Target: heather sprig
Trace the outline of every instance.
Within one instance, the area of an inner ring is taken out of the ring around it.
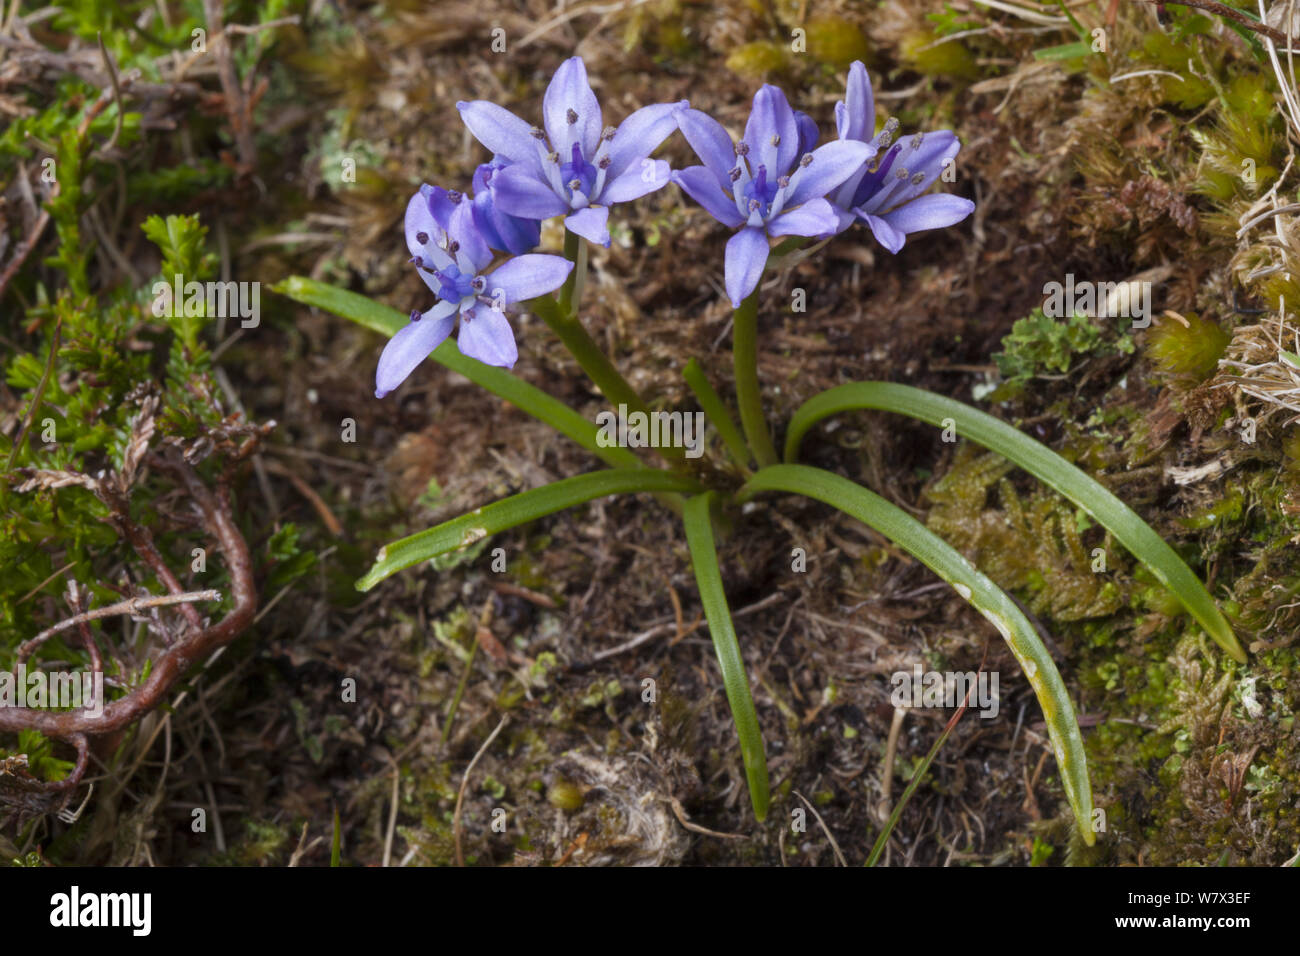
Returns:
[[[1210,594],[1172,549],[1114,495],[1045,446],[992,417],[953,400],[898,384],[860,381],[828,390],[804,402],[786,426],[784,457],[777,454],[765,412],[757,365],[762,277],[772,260],[814,242],[807,255],[861,221],[883,247],[896,254],[912,233],[956,224],[975,208],[969,199],[928,189],[951,169],[961,144],[948,130],[900,135],[894,119],[878,130],[866,67],[854,62],[835,116],[838,139],[820,146],[814,118],[792,108],[781,90],[769,85],[757,90],[743,134],[734,139],[717,120],[681,101],[637,109],[619,127],[607,127],[581,58],[563,62],[545,92],[540,128],[485,100],[458,104],[466,126],[494,156],[475,173],[473,198],[425,185],[407,206],[406,236],[415,268],[440,301],[413,320],[355,295],[298,277],[281,285],[282,292],[393,335],[379,362],[378,394],[390,392],[428,355],[520,407],[601,458],[612,467],[533,488],[388,545],[358,586],[367,590],[393,574],[544,515],[609,494],[649,493],[680,517],[738,736],[755,816],[764,819],[771,800],[760,724],[722,582],[714,534],[731,528],[761,494],[794,492],[825,503],[874,528],[938,574],[995,626],[1021,665],[1043,711],[1067,799],[1086,843],[1096,840],[1086,757],[1066,687],[1037,630],[1008,595],[914,517],[845,477],[797,463],[799,447],[813,424],[858,409],[885,409],[945,427],[1012,460],[1072,500],[1151,568],[1214,639],[1238,661],[1245,655]],[[505,310],[523,302],[559,337],[609,404],[644,412],[646,404],[580,320],[590,242],[607,246],[609,207],[652,193],[671,180],[730,232],[720,256],[726,296],[735,311],[731,345],[740,428],[697,361],[683,355],[684,378],[725,448],[706,469],[690,468],[677,448],[661,448],[661,462],[602,444],[593,425],[573,410],[507,372],[518,354]],[[676,172],[649,155],[678,128],[701,162]],[[539,221],[562,216],[566,227],[564,257],[533,252]],[[447,342],[459,317],[458,355]]]

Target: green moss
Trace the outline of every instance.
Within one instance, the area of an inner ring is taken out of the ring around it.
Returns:
[[[926,76],[965,79],[973,79],[981,74],[971,51],[958,40],[945,40],[928,30],[908,32],[901,41],[899,51],[900,57],[909,67]]]
[[[769,79],[785,72],[788,66],[788,47],[784,44],[767,41],[754,41],[736,48],[727,58],[726,63],[727,68],[744,79],[758,81]]]
[[[806,23],[807,52],[819,62],[828,64],[840,70],[847,69],[856,59],[869,63],[872,53],[868,39],[855,23],[844,18],[829,15],[812,18]]]
[[[1163,375],[1185,387],[1202,381],[1214,374],[1230,340],[1230,335],[1217,324],[1194,313],[1185,315],[1186,325],[1172,317],[1162,317],[1153,327],[1146,338],[1145,347],[1147,356]]]

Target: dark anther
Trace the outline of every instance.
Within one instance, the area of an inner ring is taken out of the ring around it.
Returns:
[[[428,234],[424,232],[418,232],[416,236],[417,243],[421,245],[427,244],[429,240]]]
[[[566,120],[569,125],[575,125],[578,119],[578,114],[572,108],[566,109]]]

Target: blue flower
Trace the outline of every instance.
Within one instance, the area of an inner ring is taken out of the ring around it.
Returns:
[[[603,126],[601,108],[589,83],[582,58],[573,56],[557,69],[543,99],[544,130],[529,124],[502,107],[487,101],[459,102],[457,106],[469,131],[498,158],[510,162],[492,176],[492,193],[496,208],[518,218],[540,220],[564,214],[567,229],[595,243],[609,247],[608,217],[610,205],[638,198],[667,185],[670,171],[667,162],[647,158],[677,127],[675,111],[689,105],[686,101],[648,106],[634,112],[617,128]]]
[[[833,235],[840,227],[834,207],[823,197],[859,170],[874,156],[874,148],[866,143],[844,140],[812,149],[818,136],[815,124],[807,115],[793,111],[780,89],[766,84],[756,93],[743,138],[734,144],[722,125],[699,110],[683,109],[678,115],[679,128],[704,164],[673,172],[673,180],[722,224],[739,230],[727,242],[725,260],[725,288],[734,308],[754,291],[769,254],[769,237],[794,236],[816,237]]]
[[[490,272],[486,272],[495,257],[478,225],[475,205],[459,194],[426,185],[409,201],[404,225],[407,243],[420,276],[441,301],[422,314],[413,310],[410,323],[393,336],[382,352],[376,373],[376,396],[381,398],[400,385],[421,362],[452,333],[459,315],[460,327],[457,343],[461,353],[489,365],[510,368],[517,359],[517,347],[505,312],[506,306],[551,292],[563,285],[574,264],[555,255],[525,254],[509,259]]]
[[[875,117],[872,89],[865,66],[859,61],[851,65],[844,101],[837,103],[835,113],[840,141],[870,143],[876,151],[872,160],[840,186],[831,197],[839,217],[838,233],[860,219],[865,222],[881,245],[894,254],[902,248],[909,233],[950,226],[967,217],[974,209],[973,201],[944,193],[923,195],[962,148],[954,133],[948,130],[917,134],[896,143],[899,121],[891,117],[874,137]]]
[[[495,197],[493,182],[496,174],[509,166],[509,161],[495,156],[492,162],[477,166],[473,179],[474,196],[472,200],[476,223],[482,236],[491,248],[517,255],[527,252],[537,246],[540,240],[540,221],[512,216],[500,209]]]

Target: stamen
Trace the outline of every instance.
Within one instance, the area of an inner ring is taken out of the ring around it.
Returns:
[[[428,234],[424,232],[418,232],[415,238],[418,244],[423,245],[427,244],[429,240]]]
[[[730,179],[733,183],[738,181],[742,174],[742,170],[740,166],[738,166],[728,171],[730,172],[728,174]]]
[[[557,152],[553,151],[547,154],[547,160],[553,163],[558,163],[559,156]]]
[[[463,193],[455,190],[447,190],[447,197],[450,202],[454,204],[459,204],[463,198]]]
[[[773,147],[780,146],[781,138],[779,134],[774,134],[771,138],[770,142]]]
[[[894,117],[890,117],[887,121],[879,135],[879,147],[883,149],[891,144],[900,125],[899,121]]]
[[[472,281],[471,286],[475,292],[481,293],[486,289],[486,279],[482,276],[476,276]]]
[[[568,187],[574,191],[580,191],[582,184],[581,180],[575,178],[568,183]]]
[[[895,174],[897,179],[904,180],[909,178],[910,174],[906,167],[900,167]]]
[[[777,183],[778,187],[783,189],[789,186],[790,181],[790,177],[784,175],[778,178]]]
[[[917,172],[912,176],[911,183],[913,185],[919,185],[925,180],[925,174],[922,172]]]
[[[749,151],[749,147],[747,143],[742,140],[736,142],[734,148],[737,156],[746,156]]]
[[[535,126],[530,128],[530,135],[537,140],[545,140],[545,133],[538,127]]]
[[[566,109],[566,120],[569,125],[575,125],[578,119],[578,114],[572,108]]]
[[[453,240],[450,240],[447,247],[447,251],[453,255],[455,255],[459,250],[460,246],[458,242]]]
[[[601,140],[612,140],[616,133],[616,128],[613,126],[606,126],[602,132]]]
[[[807,167],[813,162],[813,155],[810,153],[806,153],[799,159],[799,165],[802,169]]]
[[[612,163],[610,156],[604,156],[597,163],[598,168],[603,169],[608,169]]]
[[[912,149],[915,150],[919,149],[923,140],[923,133],[917,133],[912,137],[910,144]]]
[[[760,202],[756,199],[750,199],[748,204],[748,208],[751,213],[760,209]]]
[[[411,322],[418,322],[423,317],[418,309],[412,309],[409,317]]]

